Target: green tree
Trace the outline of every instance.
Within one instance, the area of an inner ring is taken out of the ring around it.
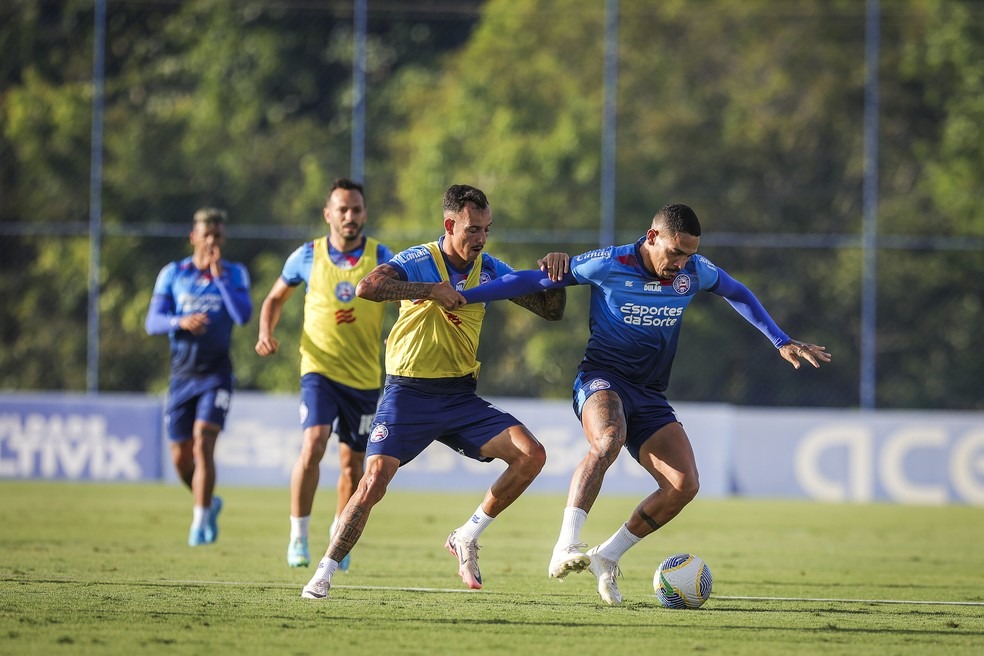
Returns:
[[[754,289],[780,324],[793,335],[826,344],[835,354],[834,364],[821,370],[793,372],[757,333],[720,301],[698,301],[690,312],[673,383],[675,399],[749,404],[854,405],[858,399],[861,269],[856,248],[833,250],[824,240],[800,247],[748,246],[757,233],[860,236],[865,63],[864,52],[865,9],[863,3],[808,0],[786,3],[717,1],[652,3],[621,1],[617,226],[621,242],[641,234],[654,211],[666,201],[688,201],[705,220],[704,253]],[[391,220],[437,219],[436,199],[447,182],[470,182],[490,191],[498,225],[584,234],[597,226],[601,108],[602,8],[581,3],[489,1],[473,40],[450,60],[430,88],[407,92],[408,128],[394,149],[404,163],[397,184],[406,215]],[[933,235],[968,234],[956,207],[980,216],[970,205],[984,167],[979,166],[980,140],[972,138],[979,122],[979,11],[975,3],[914,1],[888,4],[883,11],[882,98],[884,135],[905,131],[907,142],[887,142],[882,152],[882,233],[904,213]],[[895,259],[883,250],[879,278],[881,407],[981,407],[974,385],[952,390],[947,379],[957,371],[962,380],[981,370],[980,359],[960,357],[953,344],[965,344],[980,318],[980,282],[980,256],[954,267],[959,258],[944,256],[927,268],[933,281],[915,280],[895,270]],[[506,376],[484,369],[484,382],[490,392],[557,393],[543,374],[557,358],[568,371],[578,358],[580,336],[567,321],[582,322],[584,301],[572,289],[567,320],[558,327],[539,326],[508,308],[486,328],[482,347],[505,366]],[[959,290],[939,297],[942,315],[957,323],[947,345],[934,345],[932,367],[925,368],[921,304],[905,303],[906,298],[936,295],[947,288]],[[530,247],[500,245],[520,267],[535,257]],[[929,228],[925,211],[952,217]],[[897,258],[911,268],[919,252]],[[914,121],[916,132],[902,128],[902,119]]]
[[[850,406],[857,404],[860,336],[865,4],[851,0],[659,2],[620,0],[616,230],[619,244],[639,237],[659,205],[672,201],[691,203],[705,222],[701,251],[752,288],[787,332],[829,346],[836,360],[820,371],[793,372],[726,303],[705,294],[689,310],[670,391],[676,400],[761,404]],[[164,390],[167,349],[141,327],[156,274],[166,262],[185,255],[191,215],[201,204],[223,205],[231,212],[229,258],[248,263],[257,307],[292,249],[325,230],[319,214],[330,179],[349,172],[352,30],[350,8],[336,3],[304,7],[264,1],[189,0],[179,3],[110,3],[107,30],[103,209],[101,389]],[[453,182],[473,183],[490,193],[495,218],[490,249],[518,268],[529,268],[548,250],[583,251],[598,245],[605,6],[576,0],[469,0],[461,14],[415,13],[413,4],[370,9],[367,181],[372,233],[397,250],[441,234],[441,193]],[[984,361],[973,346],[982,321],[984,212],[975,201],[984,175],[982,5],[968,0],[902,0],[881,3],[878,302],[878,404],[882,407],[983,408],[978,382]],[[85,381],[93,5],[91,1],[41,2],[15,0],[0,7],[0,224],[17,223],[0,244],[0,386],[18,389],[83,389]],[[491,304],[480,350],[484,393],[565,397],[587,336],[587,289],[571,288],[566,319],[551,325],[508,303]],[[241,386],[281,391],[296,390],[297,358],[260,361],[252,354],[256,324],[235,332],[234,353]],[[301,302],[289,306],[279,330],[286,343],[300,330]],[[801,236],[826,234],[831,238],[804,244]]]

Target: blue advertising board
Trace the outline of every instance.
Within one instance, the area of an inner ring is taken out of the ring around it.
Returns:
[[[674,407],[691,440],[700,473],[701,498],[731,496],[798,498],[829,502],[885,502],[909,504],[961,503],[984,506],[984,412],[887,411],[865,412],[847,409],[756,409],[723,405],[678,403]],[[1,393],[0,398],[0,479],[179,482],[170,463],[169,444],[162,431],[163,397],[118,394]],[[237,392],[215,452],[219,485],[277,486],[287,489],[291,470],[302,446],[297,396]],[[487,399],[523,422],[547,449],[547,463],[529,490],[555,493],[567,491],[571,475],[586,454],[587,444],[569,402],[518,398]],[[391,485],[392,490],[484,491],[506,467],[503,462],[482,463],[465,457],[437,442],[403,467]],[[656,489],[654,480],[624,451],[608,470],[602,491],[643,497]],[[321,465],[323,485],[332,485],[338,473],[337,438],[332,439]]]
[[[0,398],[0,478],[109,481],[160,481],[162,465],[160,444],[162,420],[161,400],[141,395],[114,395],[30,394],[4,393]]]
[[[876,413],[846,410],[742,410],[735,418],[735,460],[736,493],[743,496],[802,498],[828,502],[888,502],[925,505],[953,503],[984,505],[984,412],[885,411]]]

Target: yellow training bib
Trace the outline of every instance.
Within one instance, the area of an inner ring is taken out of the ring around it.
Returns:
[[[319,373],[336,382],[361,390],[379,389],[381,382],[380,354],[382,326],[386,304],[355,297],[355,289],[358,282],[377,266],[378,241],[367,237],[363,255],[352,269],[341,269],[330,258],[327,236],[314,240],[314,257],[305,297],[303,329],[300,345],[302,376],[307,373]]]
[[[436,301],[418,301],[402,300],[399,316],[388,338],[386,354],[386,372],[390,375],[420,378],[449,378],[471,375],[477,378],[480,367],[477,357],[479,338],[485,313],[484,304],[468,304],[452,312],[445,311]],[[437,241],[425,245],[436,265],[442,280],[450,282],[450,277]],[[465,283],[465,290],[479,285],[482,263],[481,253],[474,263]]]

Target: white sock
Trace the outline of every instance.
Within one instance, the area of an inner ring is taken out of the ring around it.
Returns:
[[[479,506],[468,521],[456,530],[459,536],[469,539],[477,539],[482,532],[490,525],[494,518],[485,513],[481,506]]]
[[[598,547],[597,552],[607,559],[618,561],[628,549],[640,542],[642,538],[636,536],[629,531],[626,524],[623,524],[616,533]]]
[[[565,507],[560,535],[555,548],[562,548],[581,543],[581,532],[587,517],[587,511],[576,507]]]
[[[313,583],[320,580],[328,581],[330,585],[332,577],[338,566],[337,562],[325,556],[320,561],[309,583]]]
[[[192,527],[201,527],[206,525],[210,518],[210,507],[196,506],[193,507],[193,518]]]
[[[297,538],[307,538],[309,530],[310,516],[296,517],[291,515],[290,520],[291,530],[290,535],[290,539],[293,540]]]

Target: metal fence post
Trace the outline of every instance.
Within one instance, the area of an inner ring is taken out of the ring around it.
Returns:
[[[100,280],[102,236],[101,205],[104,97],[105,51],[106,0],[96,0],[95,5],[93,49],[93,85],[90,170],[90,192],[89,231],[90,255],[88,289],[87,356],[86,384],[88,393],[93,394],[99,390]]]
[[[874,409],[876,404],[876,348],[877,248],[878,179],[878,142],[880,30],[880,9],[879,0],[867,0],[866,11],[866,69],[864,126],[863,216],[862,249],[863,255],[861,324],[860,403],[861,409]]]

